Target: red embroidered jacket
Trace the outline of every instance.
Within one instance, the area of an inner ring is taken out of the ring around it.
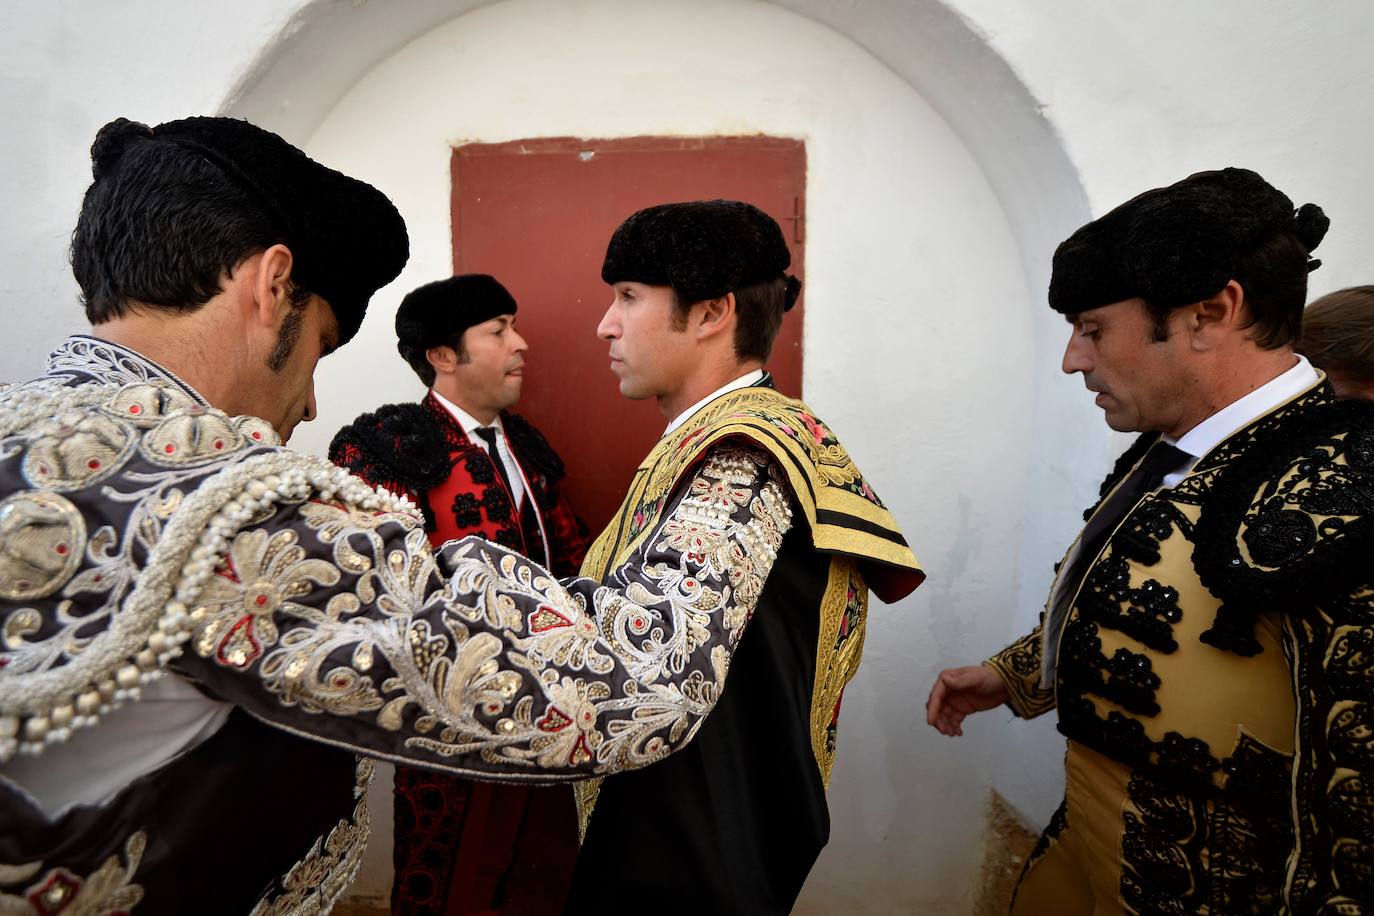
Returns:
[[[522,516],[485,449],[470,440],[453,416],[430,392],[421,403],[388,405],[360,416],[337,433],[329,448],[329,459],[371,483],[412,499],[424,511],[427,533],[434,546],[469,535],[477,535],[530,557],[560,576],[576,575],[590,541],[587,528],[573,511],[559,485],[566,472],[561,459],[538,430],[517,414],[501,412],[502,426],[538,513]],[[544,538],[550,555],[545,557]]]

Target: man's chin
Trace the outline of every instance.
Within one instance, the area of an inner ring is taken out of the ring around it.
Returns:
[[[1110,411],[1104,411],[1104,418],[1107,425],[1115,432],[1128,433],[1136,433],[1144,431],[1139,428],[1139,424],[1132,419]]]
[[[619,383],[619,390],[622,396],[631,400],[642,400],[652,396],[628,379],[621,379]]]

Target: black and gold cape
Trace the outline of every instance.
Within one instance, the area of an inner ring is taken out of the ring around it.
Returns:
[[[763,384],[728,392],[704,406],[679,428],[663,438],[638,467],[620,511],[590,549],[582,573],[600,582],[654,535],[675,492],[712,450],[726,443],[746,443],[768,454],[793,498],[797,522],[787,533],[730,670],[727,686],[694,742],[665,760],[638,772],[577,786],[585,840],[569,910],[606,901],[607,880],[617,885],[615,897],[628,903],[641,888],[656,909],[671,902],[671,912],[787,913],[829,833],[825,791],[833,763],[841,695],[858,667],[866,630],[868,589],[891,603],[911,592],[925,577],[895,522],[831,430],[803,404]]]

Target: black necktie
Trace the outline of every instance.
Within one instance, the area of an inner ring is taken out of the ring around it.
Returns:
[[[514,491],[503,460],[498,449],[496,436],[497,430],[493,427],[478,427],[473,431],[487,443],[489,456],[494,467],[512,500],[512,514],[518,513],[519,507],[514,504]]]
[[[1195,457],[1161,439],[1152,445],[1140,462],[1110,495],[1085,525],[1080,540],[1080,548],[1062,588],[1053,616],[1061,620],[1066,606],[1076,592],[1089,564],[1096,558],[1108,538],[1125,516],[1145,494],[1157,488],[1166,475],[1184,466]]]

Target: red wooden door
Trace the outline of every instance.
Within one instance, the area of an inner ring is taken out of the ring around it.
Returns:
[[[547,437],[568,465],[567,491],[574,507],[596,533],[618,508],[634,470],[667,425],[654,400],[630,401],[621,396],[609,367],[606,344],[594,331],[610,300],[610,289],[600,280],[600,268],[612,231],[631,213],[648,205],[696,199],[727,198],[752,202],[779,221],[791,247],[794,274],[803,275],[805,149],[801,141],[761,137],[744,138],[587,140],[559,138],[458,146],[452,156],[454,272],[492,274],[510,290],[519,304],[518,327],[529,343],[522,399],[518,407]],[[800,302],[787,316],[768,367],[785,393],[800,396],[802,311]]]

